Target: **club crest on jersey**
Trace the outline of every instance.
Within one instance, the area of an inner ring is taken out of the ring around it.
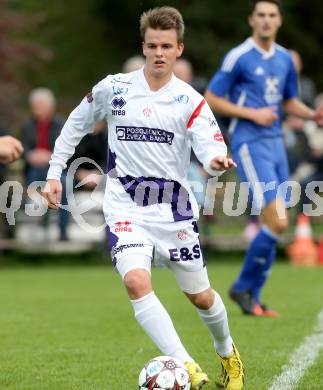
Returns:
[[[128,88],[124,87],[114,86],[112,87],[114,95],[124,95],[128,93]]]
[[[181,240],[183,241],[187,239],[188,235],[188,234],[185,230],[181,230],[177,233],[177,237]]]
[[[179,95],[174,97],[175,102],[184,104],[188,103],[189,99],[190,98],[186,95]]]
[[[147,107],[143,109],[143,113],[145,117],[150,117],[152,113],[152,110],[149,108]]]
[[[126,221],[122,222],[117,222],[115,223],[115,227],[114,232],[132,232],[131,222],[129,221]]]
[[[269,104],[275,104],[279,103],[282,99],[282,97],[280,93],[280,81],[278,77],[267,77],[265,81],[265,95],[264,97],[268,105]]]

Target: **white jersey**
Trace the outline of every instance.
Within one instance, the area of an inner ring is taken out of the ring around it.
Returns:
[[[95,123],[107,119],[109,146],[108,176],[104,201],[104,212],[107,219],[116,218],[138,218],[144,221],[167,222],[198,218],[198,207],[186,177],[192,147],[207,172],[213,175],[220,173],[210,168],[210,161],[217,156],[226,156],[227,150],[222,135],[212,112],[202,96],[186,83],[173,76],[168,83],[157,91],[153,91],[149,88],[143,69],[125,74],[109,75],[95,86],[92,91],[69,116],[56,142],[47,177],[49,179],[59,179],[68,159],[73,155],[75,148],[85,134],[91,132]]]

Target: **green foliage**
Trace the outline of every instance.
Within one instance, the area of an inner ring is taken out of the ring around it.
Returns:
[[[133,311],[119,276],[109,267],[40,267],[26,268],[0,269],[0,336],[1,340],[0,359],[0,390],[126,390],[135,389],[138,374],[145,362],[159,353],[133,318]],[[323,268],[309,269],[298,269],[282,262],[275,265],[273,274],[264,295],[264,299],[283,314],[278,318],[258,318],[242,316],[236,306],[228,301],[226,292],[233,279],[237,274],[239,263],[228,261],[233,259],[232,254],[216,258],[209,266],[209,275],[213,285],[221,294],[227,306],[232,334],[244,360],[247,374],[246,390],[268,389],[275,375],[279,374],[283,365],[289,361],[290,354],[302,341],[304,337],[312,333],[318,312],[322,309],[321,298],[323,294],[322,280]],[[157,269],[153,271],[154,289],[170,313],[185,345],[191,354],[208,373],[213,383],[207,389],[216,390],[214,382],[220,372],[219,366],[207,328],[203,325],[193,307],[179,290],[170,271]],[[323,361],[321,354],[314,366],[309,370],[297,390],[319,389],[323,387],[321,369]]]
[[[25,14],[16,10],[8,0],[0,0],[0,92],[0,123],[4,123],[7,125],[13,121],[19,113],[19,107],[18,107],[20,92],[25,85],[24,81],[24,77],[22,77],[23,69],[32,69],[35,65],[35,58],[40,58],[47,59],[49,53],[38,45],[31,42],[26,41],[24,35],[32,26],[34,21],[34,17],[27,18]]]
[[[57,95],[61,111],[66,114],[75,105],[91,86],[107,74],[120,71],[125,59],[141,52],[141,40],[139,34],[139,19],[142,12],[152,7],[164,5],[163,0],[142,0],[138,1],[118,0],[58,0],[45,2],[41,0],[15,0],[10,3],[11,8],[31,18],[37,16],[37,21],[30,32],[16,33],[18,37],[29,38],[51,51],[52,57],[51,62],[38,61],[39,65],[36,70],[27,69],[18,71],[31,86],[43,85],[52,88]],[[169,0],[167,4],[178,8],[183,14],[186,25],[185,48],[184,56],[192,61],[196,75],[210,78],[218,66],[224,54],[232,47],[238,44],[251,33],[247,23],[248,9],[247,1],[235,0]],[[323,18],[323,3],[312,0],[284,0],[284,25],[279,33],[278,42],[284,46],[298,50],[304,59],[304,73],[314,79],[319,90],[323,90],[323,75],[320,65],[323,61],[323,53],[320,47],[323,37],[321,22]],[[2,5],[9,2],[2,0]]]

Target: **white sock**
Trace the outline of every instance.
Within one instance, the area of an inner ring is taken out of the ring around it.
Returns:
[[[215,298],[214,303],[208,310],[204,310],[198,309],[197,310],[201,318],[208,327],[214,339],[214,345],[217,352],[220,356],[225,357],[230,356],[233,350],[232,341],[231,337],[228,323],[227,314],[224,304],[219,294],[215,290],[214,292]]]
[[[164,307],[156,296],[154,292],[152,292],[147,295],[137,300],[130,300],[134,308],[135,318],[159,349],[164,355],[172,356],[183,362],[191,362],[193,361],[182,344],[176,331],[169,315]]]

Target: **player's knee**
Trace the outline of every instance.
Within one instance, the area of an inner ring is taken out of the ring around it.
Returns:
[[[280,234],[284,232],[288,227],[288,219],[286,218],[277,218],[277,219],[274,224],[273,231],[274,229],[275,233]]]
[[[188,294],[188,296],[192,303],[198,308],[202,310],[207,310],[213,305],[215,297],[213,291],[210,289],[209,289],[197,294]]]
[[[124,283],[131,299],[138,299],[151,292],[151,284],[149,274],[147,271],[141,270],[134,270],[127,273],[124,278]]]

